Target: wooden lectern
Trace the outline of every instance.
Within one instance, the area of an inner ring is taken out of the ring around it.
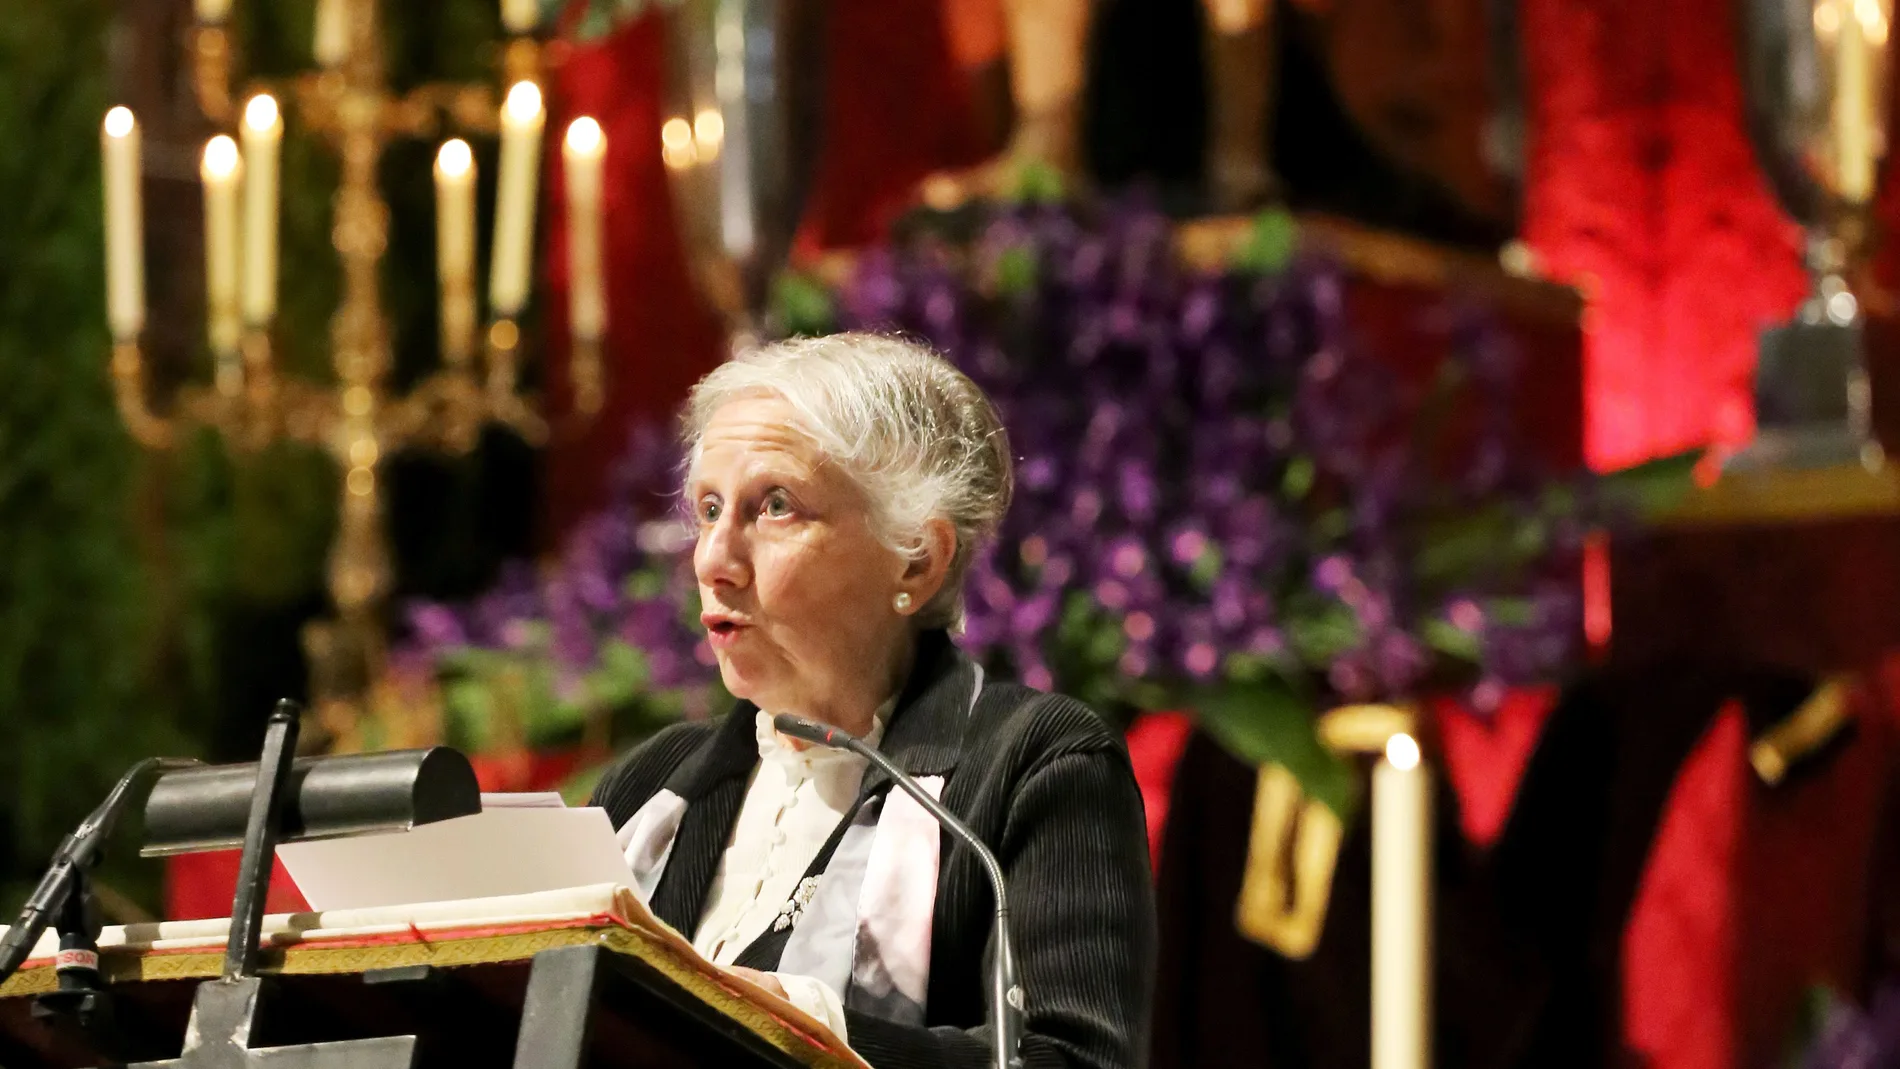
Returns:
[[[379,1058],[408,1044],[416,1067],[575,1069],[582,1067],[865,1067],[862,1061],[818,1023],[766,992],[706,962],[676,933],[651,917],[625,888],[606,886],[468,902],[266,917],[260,943],[260,973],[270,978],[249,1044],[251,1066],[281,1064],[281,1051],[340,1041],[338,1066],[369,1064],[357,1059],[373,1050]],[[108,927],[100,937],[101,970],[113,997],[121,1060],[138,1063],[178,1058],[196,989],[219,975],[230,922],[221,920]],[[11,1069],[115,1065],[69,1023],[51,1025],[30,1015],[33,997],[55,987],[51,936],[0,990],[0,1066]]]

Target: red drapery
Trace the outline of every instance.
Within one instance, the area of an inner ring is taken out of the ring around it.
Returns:
[[[1524,234],[1548,272],[1585,290],[1591,299],[1586,387],[1589,456],[1598,465],[1615,465],[1713,440],[1740,442],[1752,432],[1751,387],[1757,330],[1791,312],[1804,290],[1793,224],[1777,210],[1744,134],[1732,4],[1726,0],[1521,0],[1531,128]]]

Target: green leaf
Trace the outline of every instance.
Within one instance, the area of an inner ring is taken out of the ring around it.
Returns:
[[[1421,627],[1421,636],[1428,646],[1448,656],[1470,662],[1478,661],[1481,651],[1481,644],[1477,634],[1455,626],[1445,620],[1427,619]]]
[[[600,665],[584,679],[589,701],[605,708],[614,708],[634,702],[648,681],[648,667],[643,653],[621,640],[611,639],[602,646],[599,652]]]
[[[797,335],[818,335],[831,331],[836,321],[835,306],[830,293],[818,279],[788,270],[776,278],[773,291],[773,306],[783,328],[787,333]]]
[[[469,752],[481,752],[494,742],[494,701],[490,681],[484,677],[449,681],[443,688],[443,699],[447,733],[450,744]]]
[[[1364,637],[1358,618],[1348,606],[1336,601],[1328,601],[1319,605],[1290,611],[1285,624],[1286,637],[1289,645],[1303,662],[1313,665],[1322,665],[1330,662],[1341,654],[1358,646]]]
[[[1504,506],[1490,506],[1456,516],[1441,518],[1425,525],[1421,548],[1414,561],[1414,572],[1421,583],[1437,586],[1455,585],[1483,576],[1494,576],[1515,571],[1544,552],[1547,542],[1542,520],[1520,516]]]
[[[1282,208],[1269,208],[1255,217],[1248,239],[1235,256],[1234,267],[1241,272],[1269,276],[1281,274],[1291,261],[1298,245],[1298,226],[1291,213]]]
[[[1048,205],[1061,203],[1065,199],[1064,179],[1060,170],[1047,162],[1036,160],[1027,160],[1020,166],[1015,176],[1009,199],[1020,203]]]
[[[1292,459],[1288,464],[1282,480],[1282,492],[1290,500],[1296,501],[1305,497],[1314,484],[1316,473],[1314,462],[1308,457],[1300,456]]]
[[[996,286],[999,294],[1006,297],[1023,297],[1033,293],[1036,287],[1039,269],[1034,250],[1026,245],[1016,245],[1004,250],[998,257],[996,263]]]
[[[1535,604],[1531,599],[1514,597],[1498,597],[1485,600],[1484,608],[1487,618],[1499,626],[1508,627],[1522,627],[1530,625],[1535,619]]]
[[[1224,555],[1217,544],[1209,541],[1206,548],[1194,561],[1189,572],[1189,578],[1196,588],[1204,592],[1209,591],[1219,576],[1224,565]]]
[[[1306,794],[1329,808],[1348,821],[1356,804],[1355,779],[1349,766],[1322,746],[1315,729],[1316,710],[1312,701],[1280,678],[1274,677],[1254,683],[1217,685],[1192,691],[1185,698],[1201,726],[1229,753],[1250,767],[1275,762],[1290,770]]]
[[[1677,507],[1695,485],[1694,474],[1706,451],[1695,449],[1607,473],[1599,477],[1597,484],[1603,498],[1613,506],[1631,510],[1642,518],[1649,518]]]
[[[665,592],[666,577],[657,569],[647,568],[632,573],[624,583],[623,591],[629,599],[637,601],[655,600],[663,596]]]

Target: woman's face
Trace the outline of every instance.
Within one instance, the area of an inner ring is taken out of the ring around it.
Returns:
[[[909,562],[876,540],[861,492],[797,427],[794,409],[776,396],[733,400],[717,410],[705,427],[687,491],[698,521],[695,563],[705,624],[728,691],[768,711],[793,713],[863,730],[871,713],[887,696],[911,641],[907,618],[892,605],[895,593],[914,589]]]

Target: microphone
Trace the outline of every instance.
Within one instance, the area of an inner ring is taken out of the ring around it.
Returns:
[[[773,717],[776,730],[789,737],[825,747],[845,750],[859,755],[878,767],[976,855],[991,882],[995,901],[996,950],[992,972],[992,1013],[995,1021],[996,1069],[1021,1069],[1020,1045],[1025,1023],[1024,994],[1017,980],[1008,929],[1008,913],[1004,875],[994,855],[969,827],[936,800],[917,781],[859,738],[830,726],[786,713]]]
[[[153,773],[200,765],[196,759],[148,758],[136,763],[118,782],[107,797],[57,848],[51,866],[26,902],[17,921],[0,938],[0,983],[13,974],[23,963],[72,890],[76,879],[97,860],[103,844],[121,815],[134,788]]]

